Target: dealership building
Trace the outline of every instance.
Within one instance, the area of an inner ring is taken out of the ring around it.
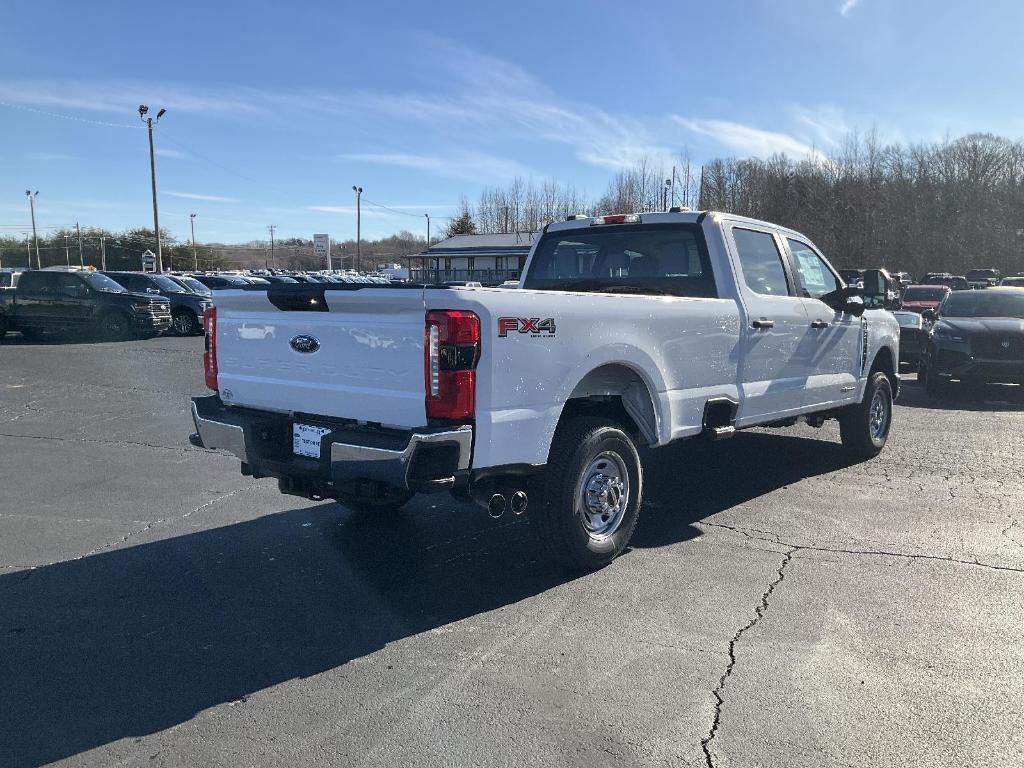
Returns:
[[[415,282],[475,281],[487,284],[498,284],[506,280],[518,279],[537,233],[531,232],[456,235],[434,244],[422,252],[408,257],[410,279]]]

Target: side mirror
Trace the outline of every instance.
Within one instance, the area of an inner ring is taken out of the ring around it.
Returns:
[[[937,320],[937,312],[933,309],[924,309],[921,314],[923,320],[932,323]]]
[[[884,308],[889,305],[891,280],[886,270],[876,269],[869,269],[864,271],[863,295],[865,306],[871,308]]]

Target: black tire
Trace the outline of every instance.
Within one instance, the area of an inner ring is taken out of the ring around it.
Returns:
[[[949,392],[950,386],[949,382],[935,375],[929,369],[922,372],[924,376],[924,385],[926,394],[932,398],[941,398],[947,396]],[[918,374],[920,379],[922,374]]]
[[[869,377],[862,402],[844,408],[839,418],[841,440],[846,450],[859,459],[870,459],[878,455],[885,446],[892,423],[893,411],[892,387],[888,378],[883,372],[875,372]]]
[[[99,323],[99,334],[104,339],[112,341],[118,341],[125,340],[131,337],[132,333],[132,326],[130,318],[122,312],[113,311],[106,314],[101,317]]]
[[[33,342],[39,342],[43,340],[45,335],[43,332],[37,329],[31,329],[21,328],[20,331],[23,338],[28,341]]]
[[[181,336],[190,336],[198,334],[200,330],[200,324],[197,315],[189,309],[183,309],[173,314],[172,318],[171,329],[174,335]]]
[[[608,565],[627,547],[638,521],[642,497],[642,469],[634,440],[614,422],[606,418],[582,416],[572,418],[560,424],[555,434],[550,451],[550,460],[543,474],[532,483],[529,511],[531,530],[543,553],[557,564],[574,570],[593,571]]]

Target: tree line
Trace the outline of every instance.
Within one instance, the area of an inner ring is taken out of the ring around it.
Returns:
[[[716,158],[698,168],[684,154],[672,165],[644,160],[614,175],[601,197],[589,198],[570,185],[549,181],[538,184],[523,180],[483,190],[475,208],[463,201],[461,214],[450,225],[460,231],[503,232],[534,230],[575,213],[595,215],[663,210],[666,203],[751,216],[796,229],[811,238],[838,268],[885,267],[893,271],[906,270],[919,277],[926,271],[949,271],[959,275],[973,267],[994,267],[1011,274],[1024,270],[1024,142],[981,133],[939,142],[906,145],[880,142],[875,132],[849,135],[835,152],[796,159],[779,154],[765,159]]]

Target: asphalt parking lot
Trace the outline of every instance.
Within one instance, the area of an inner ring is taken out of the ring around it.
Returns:
[[[646,501],[632,550],[600,573],[570,579],[534,560],[525,519],[496,520],[445,495],[420,497],[395,519],[359,518],[337,504],[280,496],[273,481],[241,477],[235,458],[189,446],[188,395],[202,393],[201,338],[168,338],[117,344],[30,344],[11,336],[0,347],[0,765],[364,765],[1021,766],[1024,754],[1024,397],[1016,389],[994,389],[969,400],[935,403],[908,376],[888,447],[875,462],[849,465],[840,448],[836,426],[745,433],[720,444],[688,443],[646,453]]]

